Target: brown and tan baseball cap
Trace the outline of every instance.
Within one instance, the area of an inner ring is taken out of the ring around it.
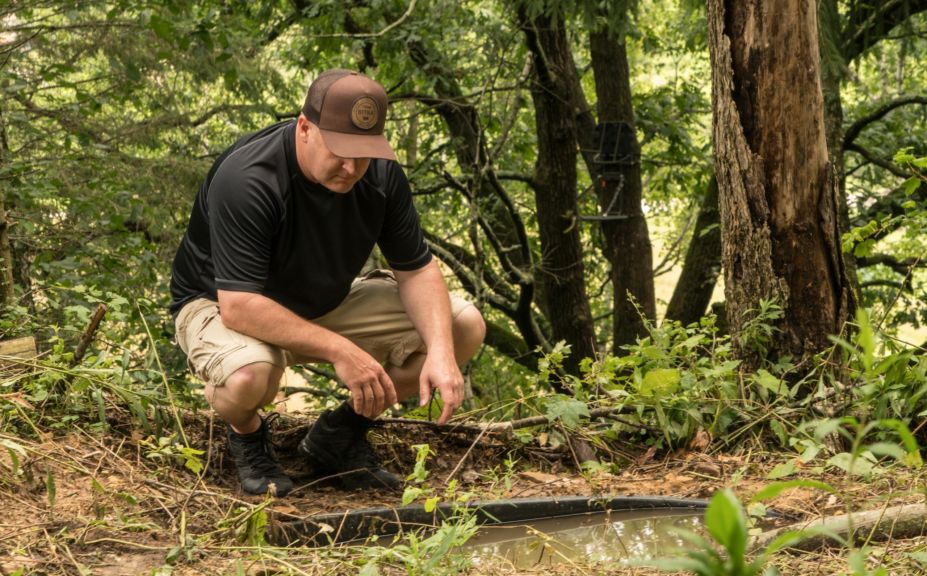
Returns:
[[[396,160],[396,155],[383,134],[388,102],[385,90],[379,83],[357,72],[344,69],[331,69],[320,74],[311,84],[302,110],[303,114],[320,129],[324,142],[335,155],[346,158],[380,158]]]

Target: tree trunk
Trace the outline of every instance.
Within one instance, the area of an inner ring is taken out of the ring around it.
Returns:
[[[600,223],[606,244],[607,258],[611,265],[611,278],[613,286],[613,346],[616,353],[622,345],[631,344],[646,333],[644,317],[653,320],[656,314],[652,256],[652,249],[647,222],[642,209],[642,188],[639,158],[640,152],[634,128],[635,124],[631,95],[629,67],[625,43],[609,35],[608,29],[590,34],[590,50],[596,90],[598,122],[623,122],[630,126],[632,157],[614,167],[617,178],[602,178],[603,169],[609,168],[595,162],[592,173],[599,176],[596,188],[604,219]]]
[[[836,0],[820,0],[818,7],[821,59],[828,58],[836,61],[821,66],[821,77],[824,106],[823,110],[829,159],[835,170],[838,204],[838,221],[840,233],[848,232],[850,228],[849,208],[845,183],[843,111],[842,104],[841,84],[844,78],[847,64],[840,46],[833,46],[833,42],[839,42],[841,35],[839,11]],[[856,258],[852,252],[843,255],[854,300],[859,290]],[[828,53],[823,53],[827,47]]]
[[[805,0],[709,0],[709,41],[713,78],[713,135],[722,229],[722,248],[729,322],[738,352],[748,367],[758,365],[764,354],[774,358],[787,353],[801,358],[830,346],[828,335],[841,333],[853,306],[840,244],[836,182],[828,159],[819,68],[816,3]],[[745,340],[745,327],[762,299],[775,299],[785,312],[774,341],[758,349]]]
[[[535,194],[542,256],[537,279],[543,279],[543,297],[549,310],[553,341],[565,340],[573,349],[564,366],[569,373],[577,374],[580,360],[596,355],[591,313],[585,289],[584,268],[580,240],[576,184],[577,136],[575,118],[576,114],[569,74],[573,64],[569,43],[560,17],[543,15],[530,19],[524,6],[519,5],[519,15],[528,46],[534,58],[531,91],[534,104],[536,128],[538,139],[538,154],[535,166]]]
[[[14,264],[9,233],[10,224],[8,214],[4,184],[0,181],[0,310],[4,310],[14,302],[14,281],[13,276]],[[0,168],[5,165],[9,157],[9,148],[2,111],[0,111]]]
[[[681,273],[666,311],[665,318],[680,321],[684,326],[698,321],[705,313],[721,270],[721,239],[718,186],[717,180],[713,175],[707,189],[704,193],[692,238],[688,248]]]
[[[13,288],[14,284],[13,279],[13,261],[8,230],[9,226],[8,213],[5,206],[3,191],[0,191],[0,309],[6,309],[13,301],[14,297]]]
[[[518,287],[517,294],[505,299],[511,304],[504,307],[497,306],[493,298],[489,299],[490,304],[500,309],[514,321],[532,354],[539,348],[548,348],[547,341],[532,310],[536,287],[532,269],[533,265],[525,225],[497,177],[486,147],[486,139],[477,109],[464,98],[463,91],[454,79],[454,72],[443,64],[439,55],[428,51],[425,45],[419,42],[410,42],[407,46],[411,59],[425,72],[435,79],[435,90],[438,98],[423,101],[430,106],[442,117],[452,137],[451,141],[457,162],[463,172],[468,175],[469,195],[468,201],[475,203],[483,230],[489,237],[502,266],[505,280]],[[483,286],[479,275],[475,275],[472,289],[468,289],[473,296],[483,297],[487,290],[497,292],[503,289],[496,285]],[[478,240],[474,240],[474,255],[479,253]],[[537,357],[530,361],[536,364]]]

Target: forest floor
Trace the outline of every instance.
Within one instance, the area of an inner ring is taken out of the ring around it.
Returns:
[[[161,447],[127,422],[112,422],[104,433],[70,425],[66,433],[37,431],[38,441],[0,434],[0,444],[13,448],[0,452],[0,496],[5,512],[0,520],[0,574],[71,574],[107,576],[133,574],[356,574],[363,563],[363,551],[353,547],[277,548],[247,540],[247,531],[255,526],[255,511],[264,505],[271,523],[369,507],[399,506],[401,492],[345,492],[313,480],[294,447],[307,428],[307,419],[280,417],[274,425],[280,459],[298,486],[292,495],[277,500],[243,495],[227,456],[223,428],[205,412],[186,415],[184,427],[190,445],[206,451],[200,458],[205,465],[200,477],[178,464],[169,447]],[[661,496],[707,499],[720,487],[731,487],[744,501],[771,481],[766,478],[775,465],[794,459],[795,454],[751,450],[723,453],[711,446],[659,456],[627,445],[628,460],[614,472],[577,473],[569,451],[486,436],[460,435],[415,425],[388,424],[373,431],[371,438],[391,470],[408,475],[416,461],[411,445],[428,443],[435,454],[428,461],[428,484],[441,494],[451,472],[459,483],[458,490],[472,492],[478,500],[562,495]],[[791,520],[843,514],[849,508],[866,510],[923,500],[923,472],[894,470],[862,481],[834,472],[797,473],[797,477],[824,481],[838,489],[839,497],[810,487],[785,491],[768,505]],[[927,537],[872,543],[868,567],[884,566],[890,574],[924,574]],[[834,547],[807,553],[783,553],[773,559],[783,574],[851,574],[845,549]],[[472,574],[655,574],[654,570],[642,567],[563,565],[518,570],[502,564],[471,569]],[[378,573],[405,573],[401,565],[385,566]]]

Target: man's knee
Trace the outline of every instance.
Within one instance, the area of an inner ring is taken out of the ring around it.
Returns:
[[[230,402],[247,409],[257,409],[272,402],[277,392],[283,372],[283,368],[266,362],[255,362],[238,369],[230,375],[222,386],[216,388],[217,394],[221,390]]]
[[[455,341],[460,352],[465,353],[466,357],[458,360],[465,361],[472,357],[483,343],[486,332],[486,327],[485,322],[481,314],[477,308],[473,306],[468,306],[454,318],[453,327]]]

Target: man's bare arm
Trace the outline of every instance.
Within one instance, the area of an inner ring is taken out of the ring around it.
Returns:
[[[225,327],[291,351],[296,355],[332,363],[337,375],[350,390],[355,411],[370,418],[374,418],[397,401],[394,385],[380,364],[368,354],[344,337],[304,319],[273,300],[257,293],[218,290],[218,295],[221,319]]]
[[[436,260],[415,271],[394,271],[398,282],[400,297],[409,317],[426,344],[427,354],[420,378],[420,401],[423,406],[431,399],[431,390],[436,388],[440,391],[444,406],[437,423],[444,424],[461,404],[464,398],[464,382],[455,358],[450,300],[447,287]]]

